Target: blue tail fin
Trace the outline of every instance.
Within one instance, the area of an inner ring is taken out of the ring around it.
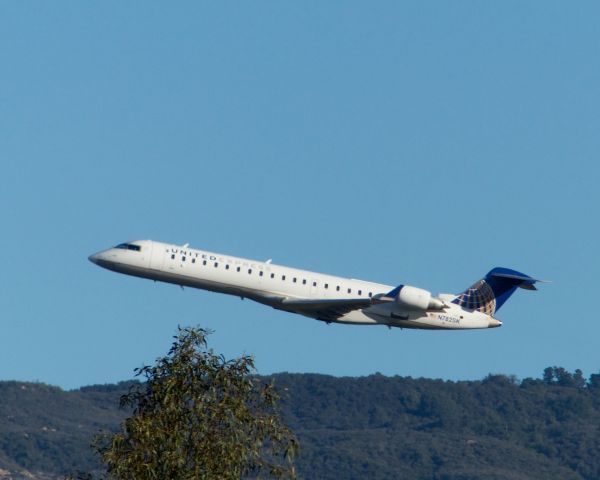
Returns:
[[[484,278],[480,280],[463,292],[458,295],[452,302],[470,310],[477,310],[492,316],[496,313],[517,288],[522,288],[530,290],[536,290],[535,283],[539,281],[522,273],[506,268],[496,267],[489,272]]]

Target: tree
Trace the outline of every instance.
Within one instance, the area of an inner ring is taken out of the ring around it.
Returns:
[[[575,386],[575,383],[573,379],[573,375],[564,368],[562,367],[554,367],[554,375],[557,381],[558,385],[562,386],[569,387]]]
[[[278,478],[296,478],[292,461],[298,445],[295,436],[280,420],[278,408],[279,397],[272,383],[263,385],[254,375],[255,369],[253,359],[247,355],[230,361],[207,348],[206,336],[211,332],[200,328],[180,328],[168,355],[157,360],[155,366],[145,366],[136,370],[136,375],[144,378],[145,382],[133,386],[128,394],[121,396],[121,406],[133,407],[133,414],[122,424],[122,432],[98,437],[95,446],[107,467],[109,477],[119,479],[238,479],[244,476],[257,476],[264,474]]]
[[[584,378],[582,370],[578,369],[576,369],[573,375],[573,378],[574,386],[580,389],[585,388],[586,382],[585,378]]]
[[[588,388],[592,390],[598,391],[600,388],[600,374],[591,374],[589,378],[588,384]]]
[[[548,385],[550,385],[554,383],[554,376],[555,378],[554,371],[555,369],[552,367],[547,367],[544,369],[543,376],[543,381]]]

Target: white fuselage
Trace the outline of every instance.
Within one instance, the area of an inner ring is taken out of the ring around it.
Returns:
[[[184,286],[208,290],[248,298],[275,308],[301,314],[329,322],[373,325],[378,324],[406,328],[441,329],[466,329],[498,327],[501,322],[481,312],[469,310],[448,302],[442,311],[404,310],[394,302],[368,303],[375,296],[388,294],[393,286],[296,269],[267,262],[246,259],[180,246],[147,240],[129,243],[97,253],[89,257],[91,261],[105,268],[121,273]],[[311,303],[336,305],[336,301],[345,302],[363,302],[360,307],[335,316],[325,315]]]

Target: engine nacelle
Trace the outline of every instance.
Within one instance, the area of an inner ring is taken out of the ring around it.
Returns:
[[[404,285],[400,290],[396,298],[396,303],[404,309],[417,310],[431,310],[429,309],[439,310],[443,309],[445,306],[444,302],[439,299],[432,296],[431,292],[420,288]]]

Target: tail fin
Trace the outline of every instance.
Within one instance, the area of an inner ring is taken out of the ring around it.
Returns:
[[[489,272],[484,278],[480,280],[463,292],[458,295],[452,302],[461,306],[467,309],[477,310],[492,316],[496,313],[517,288],[523,288],[529,290],[536,290],[535,283],[540,281],[519,272],[506,268],[496,267]]]

